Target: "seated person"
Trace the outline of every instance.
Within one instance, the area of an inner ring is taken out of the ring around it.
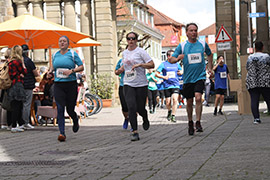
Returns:
[[[53,89],[54,83],[54,74],[52,73],[45,73],[47,81],[44,86],[44,96],[42,100],[41,101],[41,105],[44,106],[52,106],[53,104],[53,99],[54,95],[53,91],[54,87]]]

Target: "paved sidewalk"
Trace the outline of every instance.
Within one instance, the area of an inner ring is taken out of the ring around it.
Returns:
[[[63,143],[57,141],[58,127],[37,127],[33,130],[29,130],[22,133],[12,133],[1,129],[0,134],[0,180],[8,179],[31,180],[118,180],[142,180],[146,179],[155,180],[217,180],[221,179],[230,180],[244,180],[270,179],[270,116],[262,115],[262,124],[254,125],[252,115],[237,115],[237,104],[225,104],[224,110],[225,116],[213,116],[213,107],[204,107],[202,119],[203,133],[197,133],[193,136],[187,135],[187,119],[185,109],[178,109],[176,117],[177,123],[168,122],[166,118],[167,110],[158,108],[156,113],[149,115],[151,125],[148,131],[143,131],[141,117],[139,117],[139,132],[141,140],[136,142],[130,142],[130,131],[122,129],[123,118],[119,107],[115,108],[105,108],[98,114],[83,120],[79,132],[74,134],[70,123],[66,120],[66,129],[67,141]],[[266,107],[263,103],[259,106],[262,112]]]

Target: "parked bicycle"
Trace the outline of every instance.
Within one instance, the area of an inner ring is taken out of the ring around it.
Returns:
[[[87,89],[85,93],[84,100],[84,104],[86,115],[87,116],[91,116],[91,115],[99,113],[103,107],[103,104],[101,99],[98,95],[94,94],[91,94],[88,89]]]

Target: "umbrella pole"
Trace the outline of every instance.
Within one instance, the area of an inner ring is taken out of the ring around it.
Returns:
[[[52,66],[52,56],[51,47],[49,47],[49,68],[52,69],[53,69]]]

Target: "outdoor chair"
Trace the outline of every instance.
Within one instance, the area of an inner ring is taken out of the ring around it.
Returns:
[[[38,106],[37,113],[38,116],[40,116],[44,117],[46,122],[46,126],[47,126],[48,118],[53,118],[53,125],[56,126],[57,120],[57,108],[56,103],[53,99],[53,105],[51,106]]]

